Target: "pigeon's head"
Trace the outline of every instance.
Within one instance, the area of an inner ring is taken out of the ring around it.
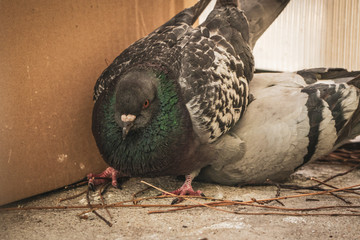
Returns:
[[[115,119],[117,123],[123,130],[123,140],[129,132],[129,131],[145,127],[150,121],[157,111],[159,104],[157,97],[157,87],[158,81],[155,74],[148,71],[131,71],[124,75],[120,78],[116,87]]]

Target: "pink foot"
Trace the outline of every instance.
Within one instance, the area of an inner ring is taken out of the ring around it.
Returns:
[[[102,184],[110,180],[111,180],[112,185],[116,188],[118,188],[118,183],[117,179],[120,177],[123,177],[123,175],[118,171],[111,167],[108,167],[106,170],[99,174],[97,174],[89,173],[87,176],[88,180],[88,184],[93,190],[94,186],[96,186]]]
[[[189,185],[185,183],[180,187],[180,188],[174,191],[170,192],[171,193],[177,195],[183,195],[198,196],[202,196],[203,194],[200,190],[194,191],[190,183],[190,185]]]
[[[184,184],[178,189],[174,191],[170,192],[170,193],[181,196],[181,195],[196,196],[205,196],[200,190],[196,191],[194,191],[191,184],[193,179],[193,176],[189,175],[186,175],[186,178]],[[170,204],[175,204],[180,202],[183,201],[183,198],[177,198]]]

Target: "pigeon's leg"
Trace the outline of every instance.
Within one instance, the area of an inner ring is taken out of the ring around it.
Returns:
[[[183,185],[178,189],[170,193],[177,195],[183,195],[200,196],[204,196],[204,195],[200,190],[196,191],[194,191],[191,184],[192,184],[193,179],[197,176],[200,171],[201,170],[197,170],[185,176],[185,181]]]
[[[121,177],[124,177],[120,172],[111,167],[107,167],[103,172],[99,174],[95,174],[91,173],[87,175],[89,188],[90,187],[93,188],[93,187],[101,184],[106,182],[110,179],[114,187],[118,188],[118,183],[117,179]]]

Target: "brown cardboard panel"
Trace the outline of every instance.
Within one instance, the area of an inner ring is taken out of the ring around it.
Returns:
[[[97,78],[110,62],[131,43],[150,32],[173,16],[174,14],[197,1],[191,0],[79,0],[54,1],[40,0],[1,0],[0,6],[0,205],[54,189],[69,184],[82,178],[88,173],[100,171],[106,166],[98,153],[91,131],[92,97],[93,86]]]

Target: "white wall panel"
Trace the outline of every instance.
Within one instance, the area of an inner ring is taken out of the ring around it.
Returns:
[[[316,67],[342,67],[352,70],[360,70],[360,0],[291,0],[285,10],[275,21],[258,41],[254,50],[255,59],[257,68],[277,70],[282,70],[293,71],[305,68]]]

